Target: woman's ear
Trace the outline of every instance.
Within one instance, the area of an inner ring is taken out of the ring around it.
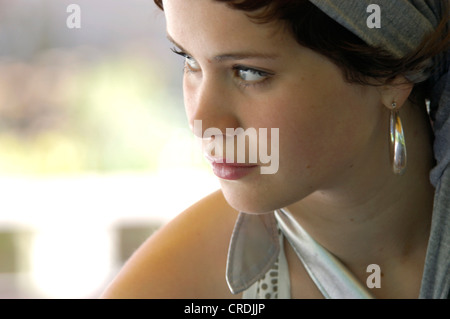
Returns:
[[[404,76],[397,76],[392,80],[380,87],[380,91],[381,99],[382,104],[389,109],[393,109],[392,108],[393,103],[396,103],[396,108],[399,109],[404,105],[411,93],[414,86],[414,83],[409,82]]]

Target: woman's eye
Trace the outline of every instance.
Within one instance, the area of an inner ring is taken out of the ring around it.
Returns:
[[[189,71],[194,72],[199,71],[199,66],[197,62],[192,58],[188,56],[186,56],[185,59],[185,64]]]
[[[233,68],[234,76],[239,79],[241,85],[245,87],[252,85],[257,85],[265,83],[267,79],[268,81],[274,74],[272,73],[240,65],[234,65]],[[189,73],[201,71],[200,67],[196,60],[186,53],[175,48],[171,48],[174,53],[183,57],[185,61],[185,71]]]
[[[185,60],[185,70],[189,72],[195,72],[200,70],[198,63],[190,56],[184,52],[179,50],[175,48],[170,49],[176,54],[182,56]]]
[[[240,66],[235,66],[234,69],[235,69],[235,73],[238,78],[244,82],[248,84],[256,84],[261,83],[270,78],[271,74],[270,73],[254,69]]]
[[[265,78],[266,75],[262,72],[250,69],[240,69],[242,70],[238,70],[238,74],[241,79],[248,82],[256,82],[260,81]]]

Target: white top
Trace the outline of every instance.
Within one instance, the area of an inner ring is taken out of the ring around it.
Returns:
[[[289,270],[287,260],[284,251],[284,237],[280,230],[280,250],[278,258],[271,268],[266,273],[261,279],[256,282],[243,292],[243,299],[291,299]]]

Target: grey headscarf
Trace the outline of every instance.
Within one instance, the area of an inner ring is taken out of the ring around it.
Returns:
[[[420,298],[449,298],[450,284],[450,121],[450,77],[449,73],[450,50],[423,65],[422,69],[405,74],[410,81],[417,83],[429,79],[432,87],[431,106],[431,117],[435,134],[434,151],[436,163],[430,174],[430,181],[436,187],[431,229],[420,293]],[[416,49],[424,37],[433,32],[444,16],[449,16],[450,12],[444,12],[445,5],[450,0],[309,0],[329,16],[362,39],[369,45],[384,48],[396,57],[402,57]],[[269,269],[276,258],[280,248],[277,245],[277,233],[273,215],[254,215],[241,213],[236,224],[231,241],[227,266],[227,280],[231,290],[236,293],[247,288]],[[366,21],[370,14],[367,10],[370,4],[377,4],[381,10],[381,28],[369,28]]]
[[[450,58],[450,50],[438,56],[421,70],[405,75],[411,82],[420,82],[429,78],[432,86],[431,107],[430,113],[435,133],[434,152],[437,164],[431,172],[430,179],[436,189],[432,225],[420,296],[422,298],[448,298],[450,287],[450,171],[449,167],[450,159],[450,76],[449,72]],[[402,57],[418,47],[424,37],[431,33],[448,12],[444,12],[445,5],[449,0],[309,0],[329,16],[361,38],[369,45],[382,47],[396,57]],[[377,4],[381,10],[381,28],[368,28],[367,19],[370,14],[367,9],[370,4]]]

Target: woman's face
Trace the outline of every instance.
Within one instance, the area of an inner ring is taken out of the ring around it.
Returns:
[[[203,132],[208,128],[216,128],[224,132],[229,128],[244,128],[267,129],[270,138],[271,128],[279,129],[279,146],[277,155],[273,148],[272,153],[278,156],[279,166],[276,174],[261,174],[260,167],[246,168],[216,165],[215,172],[222,177],[220,181],[224,195],[231,206],[240,211],[260,213],[291,205],[315,192],[325,192],[337,189],[346,183],[359,184],[361,177],[367,178],[372,172],[366,173],[380,162],[388,161],[386,110],[382,106],[378,89],[374,87],[356,85],[345,82],[341,70],[326,58],[298,44],[288,30],[279,23],[257,24],[251,21],[243,11],[234,10],[221,3],[210,0],[165,0],[164,4],[168,36],[182,53],[187,57],[183,85],[186,111],[190,124],[194,126],[194,120],[201,120]],[[205,138],[203,142],[206,149],[215,139]]]

